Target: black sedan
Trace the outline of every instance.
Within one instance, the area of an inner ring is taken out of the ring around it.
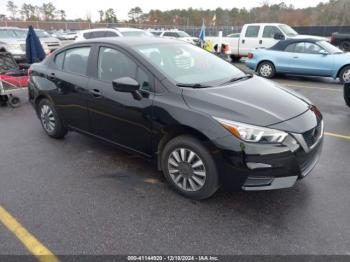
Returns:
[[[249,191],[277,189],[292,187],[297,180],[308,175],[318,161],[323,141],[323,122],[321,112],[305,98],[270,81],[257,76],[247,75],[229,63],[195,46],[174,40],[151,38],[124,38],[114,39],[103,38],[73,44],[56,51],[41,63],[32,65],[29,71],[29,97],[46,133],[53,138],[62,138],[70,131],[76,131],[108,142],[128,151],[133,151],[153,161],[164,174],[171,187],[188,198],[201,199],[211,197],[221,185],[229,189],[241,189]]]

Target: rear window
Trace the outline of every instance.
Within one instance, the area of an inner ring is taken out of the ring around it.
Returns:
[[[68,72],[75,73],[82,75],[87,75],[87,70],[88,60],[90,52],[90,47],[81,47],[77,48],[74,48],[66,51],[66,53],[64,61],[63,70]]]
[[[246,35],[244,36],[249,37],[258,37],[260,28],[260,26],[248,26],[246,31]]]

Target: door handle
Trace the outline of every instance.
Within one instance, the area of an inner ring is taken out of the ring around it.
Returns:
[[[245,42],[244,38],[242,41],[242,44],[246,43]]]
[[[102,96],[102,93],[97,89],[94,89],[90,90],[90,93],[96,98],[98,98]]]
[[[295,59],[296,59],[300,58],[297,56],[292,57]]]
[[[259,44],[262,44],[264,42],[261,40],[260,39]]]

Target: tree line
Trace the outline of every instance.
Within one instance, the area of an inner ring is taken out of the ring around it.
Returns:
[[[142,24],[156,26],[166,25],[179,26],[200,26],[204,21],[207,26],[240,26],[246,23],[259,22],[276,22],[285,23],[294,26],[329,25],[341,26],[350,25],[350,5],[348,0],[331,0],[326,3],[321,3],[314,7],[300,9],[282,2],[278,4],[269,4],[268,0],[259,6],[249,10],[245,8],[236,8],[226,9],[218,8],[214,10],[208,10],[190,8],[188,9],[177,9],[164,11],[158,10],[152,10],[145,12],[139,7],[131,8],[128,14],[128,19],[120,22],[117,17],[117,10],[112,8],[104,10],[98,10],[99,20],[98,22],[109,23],[126,22],[136,24]],[[44,3],[40,6],[29,4],[25,4],[18,6],[12,1],[7,1],[8,18],[4,14],[0,14],[0,19],[21,20],[35,21],[39,20],[48,21],[66,21],[66,11],[55,7],[51,2]],[[87,14],[87,16],[74,20],[91,22],[91,15]]]

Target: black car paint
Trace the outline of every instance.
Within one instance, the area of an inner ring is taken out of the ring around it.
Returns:
[[[248,175],[271,175],[279,177],[294,175],[301,177],[301,164],[308,155],[300,148],[294,152],[290,151],[291,145],[246,143],[234,137],[212,117],[215,116],[251,124],[271,127],[289,132],[302,133],[315,127],[317,122],[317,117],[310,109],[310,105],[305,101],[265,80],[255,76],[253,78],[224,86],[204,89],[178,88],[175,83],[168,79],[142,56],[134,51],[131,46],[140,40],[110,39],[105,38],[71,45],[55,52],[43,62],[32,66],[29,84],[29,98],[35,107],[43,97],[50,99],[64,119],[66,124],[70,129],[102,139],[124,149],[133,151],[157,162],[159,169],[161,151],[167,141],[178,134],[191,134],[202,140],[212,153],[218,168],[222,184],[229,189],[240,189]],[[132,59],[147,72],[152,80],[153,92],[142,91],[142,100],[135,99],[130,93],[115,92],[111,83],[98,81],[96,75],[98,48],[108,46],[121,51]],[[92,48],[89,60],[88,77],[66,73],[56,68],[53,59],[60,51],[89,44]],[[272,164],[272,169],[266,169],[249,170],[245,162],[256,161]],[[322,146],[322,142],[312,151],[318,152]],[[174,44],[173,40],[155,40],[146,41],[162,41]]]

